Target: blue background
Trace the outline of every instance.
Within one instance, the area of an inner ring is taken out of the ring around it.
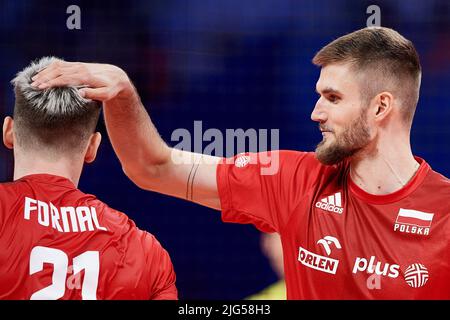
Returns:
[[[280,149],[312,150],[321,139],[317,126],[309,119],[316,97],[314,88],[320,71],[309,62],[321,47],[337,37],[365,26],[368,15],[365,8],[375,3],[381,7],[381,25],[394,28],[414,42],[420,55],[423,69],[422,91],[411,137],[414,154],[426,159],[435,170],[449,177],[450,99],[448,87],[450,80],[450,6],[448,1],[377,1],[311,0],[299,1],[267,0],[239,1],[235,0],[95,1],[0,1],[0,109],[2,117],[12,113],[14,100],[10,79],[33,59],[52,54],[70,61],[113,63],[123,68],[134,82],[161,135],[169,144],[172,131],[181,127],[192,131],[194,120],[203,120],[203,129],[280,129]],[[277,279],[259,248],[259,233],[252,226],[221,223],[219,212],[180,200],[140,190],[126,178],[108,140],[104,139],[95,163],[85,167],[79,189],[94,194],[111,206],[128,214],[138,226],[155,234],[171,255],[177,274],[180,299],[240,299],[262,289]],[[66,8],[73,3],[81,8],[81,30],[68,30],[66,26]],[[0,180],[5,181],[12,179],[12,153],[0,147]],[[102,119],[98,129],[107,137]]]

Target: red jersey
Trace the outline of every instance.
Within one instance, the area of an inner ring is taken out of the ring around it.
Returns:
[[[133,221],[124,214],[109,207],[94,196],[81,192],[67,178],[44,174],[37,174],[24,177],[14,182],[0,184],[0,299],[177,299],[177,290],[175,286],[175,275],[169,255],[152,235],[137,228]]]
[[[434,171],[423,159],[415,158],[421,164],[413,178],[402,189],[387,195],[375,195],[367,193],[353,183],[349,175],[349,163],[345,161],[337,165],[327,166],[320,163],[312,153],[281,151],[264,154],[265,161],[259,159],[262,154],[248,154],[236,156],[231,163],[222,161],[217,170],[217,178],[222,210],[222,218],[224,222],[252,223],[263,232],[278,232],[282,239],[287,295],[287,299],[450,299],[450,180]],[[273,165],[275,161],[279,168],[271,175],[262,175],[261,171]]]

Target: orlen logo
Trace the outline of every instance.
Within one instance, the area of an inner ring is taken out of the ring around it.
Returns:
[[[332,274],[336,273],[339,262],[338,260],[319,255],[311,252],[299,246],[299,253],[298,260],[304,265],[311,268],[324,272]]]
[[[319,201],[315,204],[315,207],[319,208],[326,211],[333,212],[338,214],[342,214],[343,212],[341,196],[341,192],[338,192],[334,194],[324,198]]]
[[[356,274],[358,272],[363,272],[365,271],[370,274],[376,274],[390,277],[391,278],[397,278],[399,275],[400,266],[396,264],[391,264],[379,262],[376,262],[376,257],[371,255],[369,261],[364,258],[356,257],[352,273]]]
[[[304,265],[310,268],[331,274],[335,274],[338,268],[339,260],[334,259],[313,253],[299,246],[299,253],[298,260]],[[317,243],[322,245],[326,251],[327,255],[331,254],[331,244],[338,249],[342,248],[337,238],[330,236],[325,236],[324,238],[320,239]]]

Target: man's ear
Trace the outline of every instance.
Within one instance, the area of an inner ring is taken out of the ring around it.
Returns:
[[[375,121],[381,121],[385,119],[391,112],[393,108],[393,104],[394,100],[393,95],[389,92],[380,92],[375,98]]]
[[[91,163],[95,160],[96,156],[101,140],[102,136],[99,132],[95,132],[95,133],[91,135],[88,145],[84,160],[87,163]]]
[[[3,142],[7,149],[13,149],[14,147],[14,138],[13,129],[14,121],[12,117],[8,116],[4,118],[3,129]]]

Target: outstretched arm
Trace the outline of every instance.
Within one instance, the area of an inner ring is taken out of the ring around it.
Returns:
[[[115,66],[104,64],[97,64],[59,61],[54,63],[33,77],[34,85],[42,89],[47,87],[64,86],[87,86],[79,91],[85,98],[102,101],[104,105],[104,114],[108,133],[115,151],[122,165],[124,172],[135,184],[144,189],[150,190],[195,202],[205,206],[220,210],[220,204],[217,187],[216,176],[216,168],[221,158],[193,153],[170,148],[161,138],[142,103],[136,90],[123,70]]]

